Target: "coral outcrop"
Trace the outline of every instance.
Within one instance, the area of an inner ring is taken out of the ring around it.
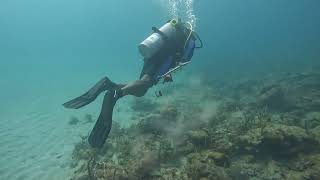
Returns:
[[[207,84],[201,84],[202,94],[194,94],[195,87],[185,87],[180,85],[178,90],[170,91],[173,100],[169,102],[162,102],[154,103],[154,100],[144,99],[134,101],[131,107],[138,113],[138,123],[132,124],[129,128],[123,129],[115,122],[110,135],[103,148],[98,151],[90,148],[86,142],[85,137],[75,146],[72,166],[75,170],[73,180],[91,179],[98,180],[203,180],[261,180],[285,180],[320,179],[320,75],[315,73],[287,75],[277,78],[258,80],[251,80],[237,84],[219,86],[219,91]]]

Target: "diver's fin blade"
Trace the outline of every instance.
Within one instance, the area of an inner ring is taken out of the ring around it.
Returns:
[[[112,90],[118,86],[108,78],[106,77],[104,77],[93,86],[89,91],[84,94],[65,103],[62,105],[66,108],[74,109],[78,109],[82,107],[87,105],[95,100],[99,94],[106,90]]]
[[[96,97],[92,97],[90,98],[84,94],[84,95],[77,97],[63,104],[63,105],[65,108],[74,109],[78,109],[82,107],[87,105],[96,99]]]
[[[95,148],[101,148],[104,144],[110,132],[112,124],[112,117],[113,111],[116,101],[114,97],[112,92],[107,92],[104,98],[102,107],[101,112],[97,121],[89,136],[88,141],[91,146]]]

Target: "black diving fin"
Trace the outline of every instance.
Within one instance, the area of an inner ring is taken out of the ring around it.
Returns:
[[[116,91],[115,90],[113,91],[109,91],[105,94],[103,102],[101,111],[97,121],[96,122],[89,136],[88,141],[91,146],[95,148],[101,148],[104,144],[110,132],[112,124],[112,120],[113,110],[115,105],[118,98],[118,97],[114,96],[116,95]]]
[[[71,100],[63,104],[64,107],[67,108],[74,109],[78,109],[82,107],[87,105],[92,102],[97,98],[99,94],[106,90],[110,90],[116,87],[116,84],[114,83],[106,77],[102,79],[97,83],[87,92],[82,95]]]

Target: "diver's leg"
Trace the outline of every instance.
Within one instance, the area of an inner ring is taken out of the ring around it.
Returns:
[[[131,95],[133,95],[137,97],[141,97],[145,95],[145,94],[148,90],[153,84],[151,77],[148,75],[146,74],[142,76],[142,78],[131,83],[130,83],[125,86],[121,88],[122,94],[122,96]]]

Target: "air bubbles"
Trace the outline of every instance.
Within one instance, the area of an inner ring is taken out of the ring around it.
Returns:
[[[166,6],[171,17],[174,18],[182,18],[183,21],[187,21],[191,23],[193,26],[194,28],[196,25],[196,21],[197,19],[194,13],[193,4],[194,6],[194,0],[159,0],[159,1],[164,7]]]

